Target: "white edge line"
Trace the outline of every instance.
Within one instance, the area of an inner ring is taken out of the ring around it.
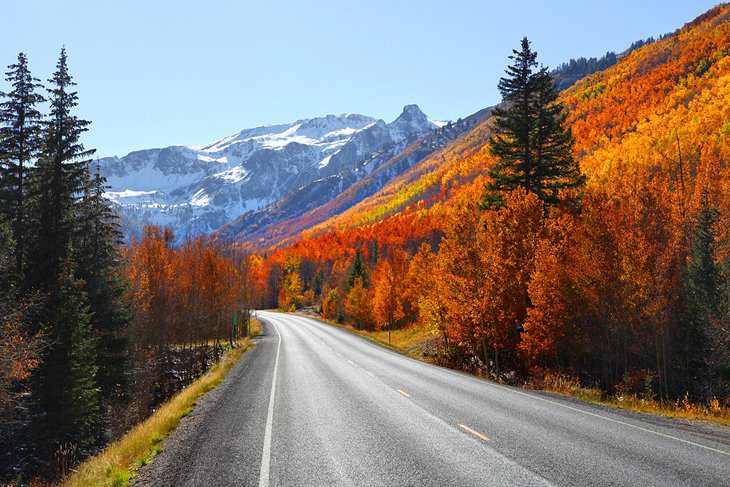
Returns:
[[[568,409],[588,415],[633,428],[688,444],[719,453],[725,455],[730,456],[730,452],[727,452],[711,447],[670,435],[636,425],[616,419],[597,414],[564,404],[521,391],[509,389],[497,384],[493,384],[497,387],[540,400]]]
[[[271,446],[273,419],[275,392],[281,341],[281,336],[273,320],[269,320],[276,332],[279,338],[277,348],[272,381],[269,403],[265,430],[261,464],[260,471],[260,476],[259,487],[267,487],[269,486]]]
[[[491,381],[483,380],[446,368],[427,363],[390,350],[354,333],[343,330],[318,320],[313,319],[311,320],[322,326],[326,326],[330,329],[342,332],[359,339],[364,343],[372,347],[396,356],[407,359],[424,366],[432,367],[478,383],[496,387],[511,392],[556,405],[560,407],[578,412],[612,422],[620,424],[643,431],[691,445],[728,456],[730,456],[730,452],[728,452],[670,435],[612,418],[591,412],[519,390],[506,387]]]

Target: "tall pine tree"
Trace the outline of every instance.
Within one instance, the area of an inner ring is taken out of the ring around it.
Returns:
[[[38,434],[43,449],[53,454],[58,446],[68,443],[76,444],[82,457],[88,453],[98,438],[100,411],[96,381],[96,341],[93,335],[87,295],[83,290],[83,282],[75,277],[76,266],[69,254],[61,265],[55,293],[48,304],[48,320],[43,332],[51,344],[50,351],[43,361],[36,379],[41,386],[38,395],[43,413]]]
[[[16,243],[14,261],[15,273],[20,276],[24,269],[24,258],[27,251],[26,226],[28,183],[27,178],[30,164],[40,152],[42,115],[36,106],[46,100],[36,91],[41,86],[39,80],[31,75],[25,54],[20,52],[16,64],[9,65],[6,80],[12,88],[10,92],[1,94],[4,100],[0,104],[0,210],[11,223],[13,234],[13,238]]]
[[[36,323],[52,343],[42,358],[43,364],[34,378],[34,392],[38,400],[36,443],[50,455],[61,443],[75,443],[83,456],[96,441],[99,428],[99,389],[97,385],[97,343],[91,325],[91,314],[84,282],[76,278],[77,266],[74,257],[84,253],[85,249],[70,250],[79,245],[78,234],[82,196],[89,183],[88,158],[93,152],[85,149],[80,141],[81,134],[87,130],[88,122],[77,118],[72,112],[77,105],[77,94],[71,90],[74,84],[68,72],[66,53],[63,49],[49,87],[50,114],[44,125],[42,146],[37,162],[31,173],[31,211],[33,230],[25,277],[26,285],[49,296]]]
[[[489,172],[490,178],[483,204],[486,208],[502,206],[504,194],[520,187],[536,194],[547,207],[559,203],[558,194],[561,189],[583,186],[585,180],[572,156],[572,151],[574,140],[570,131],[565,125],[565,115],[562,104],[557,101],[557,91],[546,67],[535,70],[537,66],[537,53],[532,51],[528,39],[523,37],[520,51],[515,50],[510,58],[515,62],[506,69],[507,76],[500,79],[498,87],[503,97],[504,108],[497,107],[492,111],[495,118],[493,134],[490,140],[490,151],[498,160]]]
[[[717,341],[721,341],[717,328],[722,328],[725,301],[724,288],[726,284],[721,267],[716,260],[717,256],[718,235],[716,228],[719,216],[718,210],[709,203],[707,193],[702,198],[702,205],[693,225],[689,259],[684,274],[683,285],[685,306],[682,331],[680,340],[683,357],[679,362],[684,370],[685,391],[691,388],[700,393],[699,389],[717,382],[718,377],[713,377],[719,370],[729,368],[727,363],[718,365],[715,360]]]
[[[30,286],[44,290],[53,288],[59,276],[60,265],[72,243],[75,221],[75,207],[88,178],[88,158],[94,151],[85,149],[80,140],[81,134],[86,131],[90,122],[78,118],[72,113],[78,102],[77,92],[69,91],[75,84],[68,72],[66,50],[62,49],[56,71],[50,81],[49,98],[51,111],[45,126],[42,149],[32,176],[34,225],[36,233],[32,240],[34,244],[27,275]]]
[[[360,249],[358,248],[355,255],[348,277],[348,289],[352,288],[358,278],[362,278],[362,284],[366,286],[367,275],[367,271]]]
[[[84,280],[90,306],[92,327],[98,339],[98,381],[103,397],[109,400],[116,400],[124,397],[128,378],[128,369],[127,365],[129,339],[127,333],[131,320],[131,305],[127,297],[127,285],[122,275],[120,249],[122,235],[119,229],[118,217],[104,196],[105,188],[105,180],[97,166],[96,171],[88,177],[77,215],[78,227],[75,238],[76,260],[79,264],[79,277]]]

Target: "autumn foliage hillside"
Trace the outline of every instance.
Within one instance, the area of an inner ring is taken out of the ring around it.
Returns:
[[[547,370],[567,373],[612,394],[681,397],[686,392],[696,399],[730,401],[730,334],[722,324],[730,321],[730,170],[730,5],[723,3],[670,35],[623,55],[617,64],[587,77],[560,95],[576,142],[574,155],[588,179],[579,213],[568,207],[553,208],[546,216],[536,196],[520,190],[508,195],[506,207],[486,211],[479,208],[493,160],[488,145],[492,121],[488,120],[390,182],[378,193],[261,255],[256,267],[261,305],[287,309],[320,304],[325,315],[362,327],[389,328],[417,325],[431,330],[440,343],[439,360],[485,370],[504,379],[504,371],[540,376]]]
[[[730,82],[728,78],[730,41],[729,6],[723,5],[708,12],[666,38],[646,45],[632,52],[613,67],[584,79],[561,95],[569,110],[569,122],[576,138],[576,153],[583,169],[593,182],[609,184],[625,177],[624,171],[642,168],[669,173],[679,181],[679,154],[683,156],[687,180],[716,168],[719,160],[728,160],[730,123]],[[491,122],[487,120],[449,146],[427,158],[414,168],[392,181],[372,197],[285,242],[283,246],[330,231],[365,225],[384,220],[396,213],[419,211],[434,204],[463,196],[467,198],[481,190],[490,158],[485,148]],[[440,208],[435,208],[436,217],[441,218]]]

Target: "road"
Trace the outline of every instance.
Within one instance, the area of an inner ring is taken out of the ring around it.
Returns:
[[[202,399],[198,407],[164,443],[164,451],[139,473],[134,485],[206,486],[245,485],[259,486],[474,485],[689,485],[695,486],[730,485],[730,429],[693,424],[607,408],[549,394],[505,386],[410,359],[343,330],[304,317],[268,312],[257,312],[265,328],[253,349],[233,368],[225,382]]]

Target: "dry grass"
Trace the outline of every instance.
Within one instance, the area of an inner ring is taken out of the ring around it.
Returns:
[[[416,326],[412,326],[407,328],[395,330],[391,332],[389,337],[388,331],[366,331],[356,330],[356,332],[381,344],[399,351],[411,357],[423,360],[423,348],[426,342],[434,337],[433,335],[423,328]]]
[[[573,397],[595,403],[602,403],[603,399],[603,394],[601,390],[597,388],[591,388],[582,386],[579,380],[568,375],[553,373],[549,372],[543,372],[539,378],[535,378],[524,384],[525,387],[550,392],[561,395]]]
[[[382,331],[370,331],[358,329],[351,326],[339,323],[333,320],[326,319],[320,316],[314,316],[307,314],[306,317],[313,318],[328,324],[348,331],[418,360],[426,361],[423,355],[423,345],[434,336],[421,327],[413,326],[402,329],[392,330],[389,338],[388,330]]]
[[[165,403],[151,416],[134,428],[118,441],[111,444],[101,452],[77,467],[72,475],[66,478],[61,485],[70,487],[83,486],[125,486],[132,479],[138,469],[146,464],[162,450],[161,443],[168,434],[177,427],[180,420],[192,411],[198,398],[215,387],[223,381],[227,372],[241,357],[245,351],[252,346],[249,338],[238,341],[236,348],[230,349],[219,362],[203,375]],[[254,318],[251,323],[253,335],[260,333],[261,325]]]
[[[538,380],[533,380],[525,385],[528,387],[584,400],[598,404],[634,411],[688,420],[702,420],[709,421],[730,427],[730,409],[721,406],[718,400],[714,398],[706,405],[690,402],[687,394],[681,401],[669,402],[663,402],[651,397],[642,397],[636,394],[626,394],[618,396],[607,396],[598,388],[583,387],[577,379],[564,374],[556,374],[547,372]]]
[[[726,426],[730,426],[730,409],[725,407],[720,406],[719,402],[715,397],[706,405],[690,402],[686,395],[682,400],[678,400],[674,402],[661,402],[654,400],[641,398],[634,395],[625,395],[627,396],[613,397],[606,400],[602,400],[600,403],[611,406],[630,410],[689,420],[702,420],[709,421]]]
[[[250,329],[250,335],[253,337],[258,336],[262,331],[262,326],[260,322],[255,318],[251,316]]]

